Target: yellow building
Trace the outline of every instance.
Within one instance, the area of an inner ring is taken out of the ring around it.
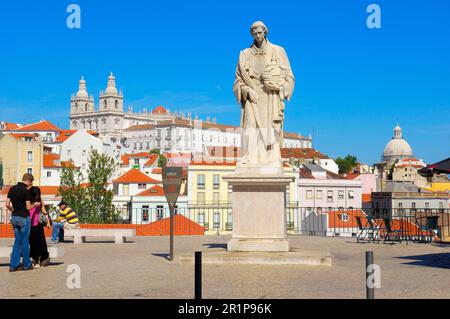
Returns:
[[[3,171],[3,183],[5,186],[17,184],[18,181],[21,181],[23,174],[28,173],[33,174],[35,179],[34,183],[40,186],[41,178],[41,170],[43,163],[43,145],[39,137],[27,133],[22,133],[20,134],[8,134],[0,135],[0,162],[2,163]]]
[[[428,189],[434,192],[450,192],[450,181],[445,181],[443,182],[432,182],[431,185]]]
[[[219,234],[231,232],[232,228],[232,190],[228,183],[223,180],[223,176],[233,174],[236,167],[236,162],[224,162],[226,163],[191,162],[188,168],[188,196],[189,218],[201,225],[205,227],[207,234]],[[286,203],[297,202],[296,184],[294,180],[286,190]],[[284,169],[286,174],[294,177],[294,169],[287,165]],[[288,222],[294,220],[293,216],[294,210],[292,209],[287,217]]]

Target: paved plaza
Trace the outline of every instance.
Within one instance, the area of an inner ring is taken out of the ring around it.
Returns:
[[[311,250],[329,249],[332,259],[332,266],[301,266],[203,265],[203,298],[365,298],[365,251],[373,250],[375,263],[381,266],[381,289],[376,289],[375,298],[450,298],[450,246],[435,244],[357,244],[355,239],[300,236],[290,236],[291,246]],[[136,237],[133,241],[120,245],[108,242],[89,242],[76,246],[71,243],[60,244],[65,250],[65,256],[53,260],[52,266],[27,272],[8,273],[8,259],[0,258],[0,298],[194,298],[194,266],[166,260],[169,243],[168,237]],[[195,250],[222,250],[230,236],[192,236],[175,238],[175,256],[193,254]],[[66,283],[68,276],[67,267],[72,264],[78,264],[81,270],[81,289],[68,289]],[[12,239],[0,239],[0,246],[12,245]]]

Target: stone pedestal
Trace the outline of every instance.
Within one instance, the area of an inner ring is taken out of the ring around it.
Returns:
[[[282,168],[264,167],[238,167],[233,175],[225,176],[224,180],[228,182],[232,187],[233,193],[233,227],[232,238],[228,245],[228,251],[241,252],[285,252],[289,251],[289,243],[287,239],[285,205],[285,192],[286,188],[295,178],[283,175]]]

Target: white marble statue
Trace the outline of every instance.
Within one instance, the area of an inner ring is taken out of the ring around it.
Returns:
[[[243,157],[242,165],[282,167],[280,149],[283,138],[283,128],[285,101],[290,99],[293,93],[295,82],[286,51],[281,47],[270,43],[267,38],[268,29],[263,22],[258,21],[252,24],[250,31],[254,39],[252,46],[240,52],[235,81],[233,90],[237,99],[242,106],[241,117]]]

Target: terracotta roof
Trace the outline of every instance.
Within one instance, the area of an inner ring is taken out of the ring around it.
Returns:
[[[315,179],[315,178],[308,169],[307,169],[303,167],[299,169],[299,176],[300,178],[311,179]]]
[[[127,172],[115,180],[114,179],[114,183],[124,183],[129,184],[127,183],[135,184],[139,183],[148,184],[160,184],[161,182],[150,177],[144,173],[137,169],[132,169]]]
[[[57,195],[59,191],[59,186],[37,186],[40,188],[42,196],[43,195]],[[11,187],[5,187],[7,188],[3,188],[0,193],[3,195],[7,195],[10,188]]]
[[[162,174],[162,168],[158,167],[156,168],[154,168],[151,173],[154,174]]]
[[[50,122],[45,120],[42,120],[42,121],[35,123],[23,126],[16,129],[15,131],[60,131],[60,129],[56,126]]]
[[[53,168],[62,167],[60,160],[60,155],[52,153],[48,153],[43,155],[43,167],[46,168]]]
[[[362,194],[362,202],[371,202],[371,194]]]
[[[61,143],[65,141],[75,133],[79,130],[60,130],[59,133],[58,137],[55,140],[55,142],[57,142]],[[99,134],[98,132],[91,130],[86,131],[90,134],[94,136],[98,136]]]
[[[145,167],[152,166],[158,158],[159,156],[155,154],[151,154],[151,156],[148,161],[144,164]]]
[[[139,152],[141,153],[131,154],[125,154],[121,156],[122,164],[123,165],[129,165],[129,159],[132,158],[151,158],[153,154],[151,154],[147,152]]]
[[[156,185],[136,195],[137,196],[164,196],[164,192],[163,187]]]
[[[76,168],[76,167],[72,161],[61,161],[61,166],[63,167],[67,167]]]
[[[297,158],[310,159],[314,158],[325,159],[329,159],[329,157],[312,148],[282,148],[281,150],[281,154],[282,158],[288,159],[289,158]]]
[[[341,175],[337,174],[334,173],[327,170],[326,172],[327,178],[328,179],[345,179],[345,177]]]
[[[4,122],[5,126],[4,130],[6,131],[10,130],[14,130],[20,127],[19,125],[14,123]]]
[[[418,159],[411,157],[405,157],[407,158],[402,158],[401,161],[418,161]]]
[[[154,126],[153,124],[142,124],[140,125],[134,125],[127,128],[123,131],[134,131],[149,130],[155,127]]]
[[[295,133],[285,132],[283,134],[284,139],[285,138],[295,139],[302,140],[311,140],[310,138],[299,135]]]
[[[42,195],[57,195],[59,191],[60,186],[39,186],[39,187],[41,191]]]
[[[166,114],[168,113],[167,109],[162,106],[157,106],[156,108],[152,110],[152,114]]]
[[[215,159],[211,161],[203,161],[195,162],[191,162],[190,165],[196,166],[196,165],[200,166],[201,165],[220,166],[236,166],[237,164],[237,162],[236,161],[228,162],[225,160],[217,161],[217,159]]]
[[[179,157],[185,158],[189,158],[190,160],[191,156],[191,153],[163,153],[164,157],[169,158],[181,158]]]
[[[356,178],[362,174],[359,173],[350,173],[344,176],[346,178],[344,179],[349,179],[351,180]]]

